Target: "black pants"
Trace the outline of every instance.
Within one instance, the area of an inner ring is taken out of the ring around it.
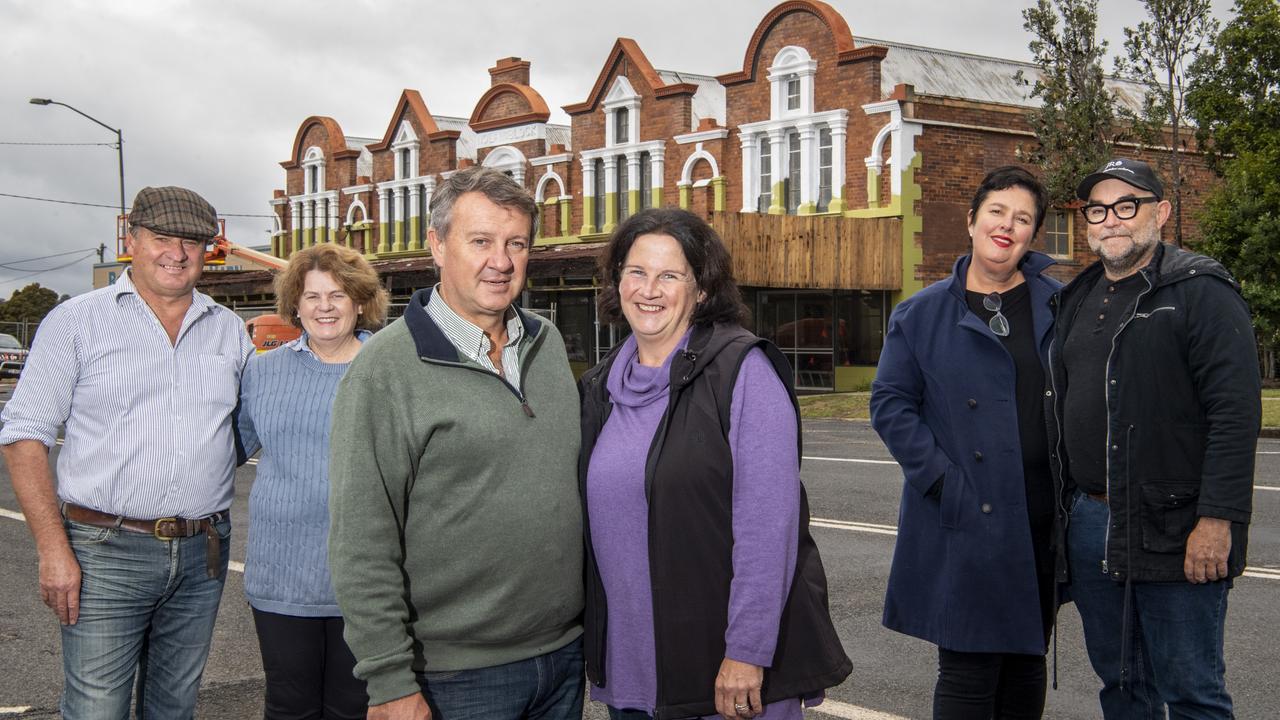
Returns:
[[[939,648],[939,674],[934,696],[934,720],[1019,720],[1040,718],[1044,710],[1046,685],[1046,665],[1044,656],[1007,653],[980,653],[960,652]]]
[[[353,676],[355,659],[342,637],[343,621],[341,617],[298,617],[252,610],[265,672],[265,693],[264,716],[265,720],[361,720],[366,717],[368,700],[364,682]]]

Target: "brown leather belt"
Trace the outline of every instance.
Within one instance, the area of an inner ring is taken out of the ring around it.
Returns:
[[[1085,493],[1086,497],[1097,502],[1104,504],[1108,504],[1108,497],[1106,493]]]
[[[147,520],[135,519],[113,515],[67,502],[62,504],[62,514],[68,520],[100,528],[120,528],[131,532],[150,535],[162,541],[192,537],[201,533],[206,533],[207,571],[210,578],[217,578],[220,574],[220,538],[214,527],[215,523],[227,517],[226,511],[201,518],[188,518],[170,517]]]

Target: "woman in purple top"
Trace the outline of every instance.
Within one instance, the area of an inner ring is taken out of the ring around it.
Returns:
[[[803,700],[819,700],[824,689],[840,683],[852,670],[828,615],[825,573],[809,531],[807,501],[799,477],[799,419],[787,361],[775,347],[739,326],[747,313],[730,271],[730,257],[716,233],[700,218],[680,209],[641,211],[619,226],[602,255],[601,316],[615,323],[625,319],[633,334],[583,378],[583,453],[579,472],[587,524],[586,664],[594,699],[609,705],[611,718],[800,718]]]

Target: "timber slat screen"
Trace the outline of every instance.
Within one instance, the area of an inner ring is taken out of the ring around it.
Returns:
[[[710,221],[732,253],[735,279],[739,285],[760,287],[895,290],[901,288],[901,218],[853,218],[821,216],[764,215],[748,213],[715,212]]]

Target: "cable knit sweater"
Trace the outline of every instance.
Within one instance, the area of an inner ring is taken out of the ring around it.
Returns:
[[[318,617],[340,616],[328,569],[329,495],[328,460],[332,406],[337,387],[349,363],[323,363],[310,351],[305,335],[270,352],[251,357],[243,374],[236,428],[241,463],[261,448],[256,478],[250,493],[249,529],[244,581],[248,601],[257,610],[293,616]],[[368,331],[360,331],[362,339],[369,336]]]

